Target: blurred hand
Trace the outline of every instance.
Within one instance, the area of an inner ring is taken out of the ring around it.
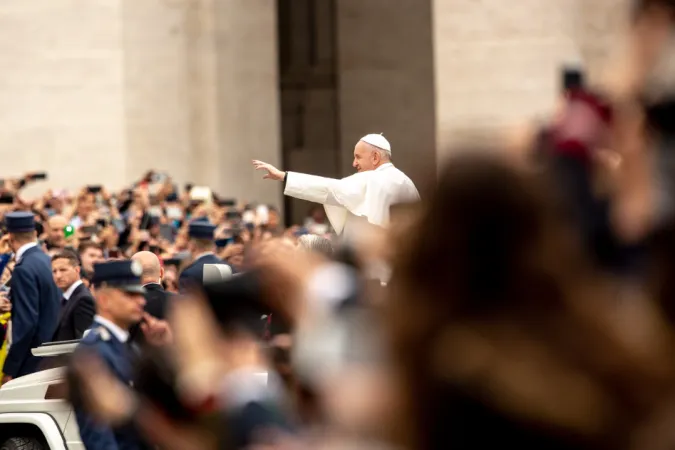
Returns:
[[[244,245],[242,244],[228,244],[223,250],[221,254],[221,259],[226,259],[239,254],[243,253],[244,249]]]
[[[4,375],[2,378],[2,382],[1,384],[3,385],[8,382],[12,380],[14,378],[8,375]]]
[[[262,178],[266,179],[270,179],[278,181],[282,181],[284,179],[285,173],[272,165],[258,160],[253,160],[253,164],[256,170],[263,170],[268,173]]]
[[[11,302],[10,301],[7,297],[7,293],[3,292],[1,293],[0,294],[0,312],[5,313],[10,312],[12,308]]]
[[[149,314],[145,313],[141,325],[141,329],[143,332],[147,341],[150,345],[158,347],[168,345],[173,342],[173,335],[169,323],[163,320],[160,320],[154,317]]]
[[[639,93],[661,54],[664,47],[668,41],[670,34],[671,21],[669,10],[661,5],[655,5],[640,13],[628,36],[628,42],[617,60],[607,68],[603,87],[614,99],[619,100],[630,99]]]
[[[93,354],[78,354],[73,357],[72,366],[73,373],[77,380],[84,408],[100,422],[110,425],[120,424],[130,420],[136,408],[137,400],[133,392],[116,378],[104,364],[99,357]]]
[[[12,250],[9,244],[9,233],[1,238],[0,239],[0,254],[7,254],[12,252]]]
[[[224,362],[221,344],[222,338],[214,317],[204,299],[192,295],[175,303],[170,310],[169,319],[175,338],[175,345],[171,347],[173,359],[177,370],[178,390],[184,401],[189,404],[198,405],[207,398],[215,394],[218,389],[219,381],[227,368]]]
[[[261,243],[254,262],[255,267],[261,269],[268,300],[272,309],[279,311],[284,315],[286,319],[293,323],[300,321],[305,312],[305,291],[308,281],[314,273],[326,260],[321,255],[310,252],[298,252],[293,244],[285,239],[276,239]]]
[[[143,433],[150,438],[150,440],[164,450],[214,450],[218,449],[218,439],[212,429],[189,425],[169,420],[166,414],[149,404],[144,405],[142,403],[136,422]]]

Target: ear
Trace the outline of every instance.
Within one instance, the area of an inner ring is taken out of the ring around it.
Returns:
[[[75,270],[79,278],[81,271],[81,267],[79,266],[75,266]]]
[[[163,266],[161,267],[160,268],[160,279],[163,279],[164,278],[165,270]]]

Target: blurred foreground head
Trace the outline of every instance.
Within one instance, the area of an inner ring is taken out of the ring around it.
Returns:
[[[391,349],[399,377],[404,409],[395,431],[407,446],[418,449],[453,448],[488,448],[496,444],[543,448],[619,448],[637,425],[670,390],[672,340],[662,321],[652,315],[648,304],[635,302],[630,322],[616,323],[616,292],[592,270],[571,227],[566,224],[548,182],[536,174],[522,172],[480,150],[453,158],[440,173],[438,188],[417,218],[395,259],[388,316]],[[640,341],[625,336],[626,328],[648,331]]]

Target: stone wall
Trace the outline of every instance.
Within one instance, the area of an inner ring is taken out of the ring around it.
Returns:
[[[0,177],[19,175],[29,170],[48,170],[51,185],[73,187],[88,183],[119,185],[127,163],[124,111],[124,53],[122,42],[121,4],[117,1],[105,0],[68,1],[62,0],[5,0],[0,7],[0,158],[3,162]],[[44,189],[43,183],[35,188]]]
[[[361,137],[370,133],[382,133],[391,141],[394,163],[403,170],[420,186],[426,184],[428,175],[436,160],[435,136],[437,124],[434,117],[434,74],[432,20],[429,0],[397,0],[394,8],[390,0],[339,0],[337,9],[339,61],[339,80],[341,143],[340,152],[343,175],[353,173],[352,163],[354,146]]]
[[[260,179],[249,167],[251,158],[282,164],[281,137],[283,133],[285,168],[333,176],[350,175],[353,146],[364,133],[381,132],[392,142],[395,162],[421,186],[429,181],[428,174],[464,130],[509,128],[526,120],[549,115],[557,100],[561,65],[571,63],[586,65],[595,75],[619,33],[629,0],[398,0],[393,8],[391,0],[336,0],[334,9],[327,2],[292,0],[289,48],[282,46],[282,80],[279,76],[276,0],[5,0],[0,7],[0,155],[6,177],[30,170],[49,170],[51,185],[72,187],[100,181],[118,188],[151,167],[172,172],[179,182],[205,183],[234,196],[281,204],[280,186]],[[296,25],[314,15],[314,28]],[[279,92],[284,98],[283,127],[280,118]]]
[[[251,168],[250,159],[259,158],[278,164],[280,160],[276,33],[276,14],[273,1],[264,0],[6,0],[0,7],[0,153],[3,163],[2,176],[17,175],[28,170],[47,170],[50,176],[49,185],[73,188],[89,183],[103,183],[116,188],[136,179],[150,167],[171,172],[179,183],[191,182],[208,184],[219,191],[239,198],[281,204],[280,185],[263,181]]]

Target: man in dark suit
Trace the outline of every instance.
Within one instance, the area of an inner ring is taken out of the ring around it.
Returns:
[[[164,275],[164,269],[161,264],[159,258],[153,253],[146,251],[136,253],[132,256],[131,260],[139,263],[142,269],[141,282],[145,290],[145,301],[146,299],[145,312],[158,319],[164,320],[167,314],[167,310],[174,295],[164,290],[162,286],[161,281]],[[139,344],[145,344],[144,336],[140,329],[140,323],[132,327],[130,331],[130,336],[131,342]]]
[[[190,265],[183,270],[179,279],[179,286],[181,291],[185,291],[191,287],[199,287],[203,286],[203,268],[205,264],[228,264],[214,255],[215,247],[214,238],[215,226],[206,221],[200,220],[195,220],[189,224],[189,248],[193,261]]]
[[[10,296],[12,307],[12,328],[11,345],[3,367],[3,384],[9,380],[37,371],[39,359],[31,354],[31,350],[51,340],[57,325],[61,296],[52,276],[50,258],[38,247],[33,213],[16,212],[5,215],[6,228],[9,234],[10,245],[15,254],[16,265],[12,277]]]
[[[133,385],[132,353],[127,345],[130,327],[139,322],[143,318],[145,302],[144,291],[140,277],[142,270],[138,262],[126,261],[111,261],[94,265],[93,281],[97,310],[91,331],[86,334],[74,353],[87,351],[95,354],[120,382],[128,386]],[[143,442],[136,430],[129,427],[114,429],[98,422],[84,409],[83,405],[75,403],[74,409],[83,445],[88,449],[116,449],[135,450],[148,448]]]
[[[80,279],[80,268],[79,259],[75,253],[66,250],[59,253],[52,258],[52,272],[55,283],[63,293],[61,300],[61,307],[58,325],[53,337],[53,341],[64,341],[81,339],[85,330],[90,329],[95,313],[94,297]]]
[[[161,264],[159,258],[153,253],[146,251],[142,251],[133,255],[131,260],[139,263],[142,268],[141,282],[146,291],[145,295],[146,301],[145,311],[149,314],[159,319],[165,319],[168,304],[173,296],[173,294],[166,292],[163,288],[161,282],[164,275],[164,269]]]

